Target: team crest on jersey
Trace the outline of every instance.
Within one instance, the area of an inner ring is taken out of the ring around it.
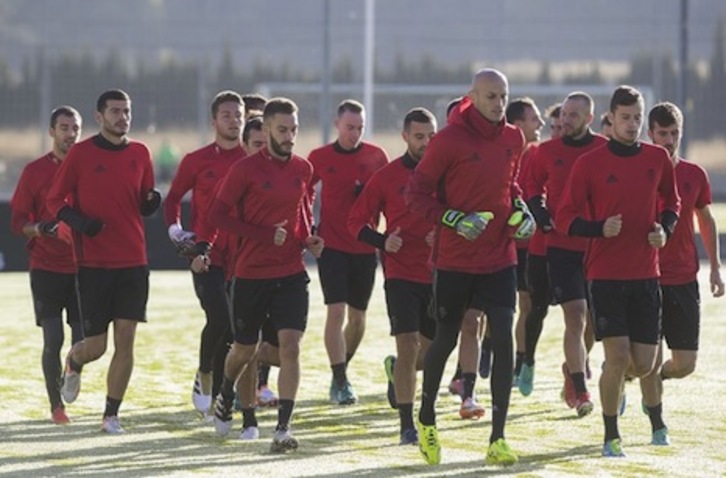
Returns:
[[[94,170],[95,173],[103,173],[107,172],[107,168],[102,164],[98,164]]]
[[[272,183],[268,180],[267,180],[265,181],[264,181],[261,187],[264,190],[269,190],[273,188],[273,187]]]
[[[617,178],[613,173],[609,174],[606,180],[606,183],[609,184],[614,184],[618,182],[618,180]]]
[[[468,159],[468,161],[473,162],[477,162],[482,161],[482,157],[480,156],[478,152],[474,151],[472,154]]]
[[[136,172],[138,168],[138,164],[137,160],[133,159],[131,163],[131,168],[132,172]]]
[[[207,179],[211,179],[215,178],[215,174],[213,170],[212,171],[211,169],[206,172],[205,176]]]
[[[329,166],[326,170],[327,173],[330,174],[335,174],[337,172],[335,167],[333,166]]]
[[[683,192],[690,193],[692,190],[692,186],[690,182],[684,182],[680,187],[681,190],[683,190]]]
[[[555,166],[560,167],[565,165],[565,161],[561,158],[557,158],[556,160],[555,158],[554,164]]]
[[[655,178],[656,174],[654,169],[653,168],[649,168],[647,171],[646,176],[647,174],[647,179],[652,182],[656,179]]]
[[[404,195],[406,191],[406,187],[407,186],[403,185],[399,188],[398,193],[400,195]]]

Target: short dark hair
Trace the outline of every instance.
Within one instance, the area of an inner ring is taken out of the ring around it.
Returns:
[[[446,109],[446,113],[447,119],[451,112],[454,108],[455,108],[462,102],[464,98],[462,95],[451,100],[447,105]]]
[[[594,101],[591,95],[583,91],[575,91],[567,95],[565,101],[570,100],[581,100],[585,102],[591,114],[594,110]]]
[[[674,103],[668,102],[659,102],[650,111],[648,117],[649,129],[652,130],[655,128],[656,124],[663,127],[668,127],[676,124],[680,129],[683,124],[683,115],[680,109]]]
[[[604,112],[600,117],[600,123],[601,127],[604,126],[612,126],[612,124],[609,118],[608,113],[609,112]]]
[[[436,120],[434,115],[427,109],[422,107],[418,107],[410,110],[406,115],[404,119],[403,126],[404,131],[408,131],[412,122],[422,123],[427,124],[433,124],[436,128]]]
[[[262,116],[254,116],[249,118],[248,118],[243,129],[242,138],[243,143],[247,143],[250,137],[252,129],[262,131],[263,120]]]
[[[74,108],[68,105],[64,105],[56,108],[51,112],[50,119],[50,129],[55,128],[57,122],[58,116],[75,117],[80,123],[81,119],[81,114]]]
[[[262,95],[258,93],[251,93],[242,95],[242,100],[247,111],[252,110],[256,110],[263,111],[268,100],[267,98]]]
[[[545,111],[545,116],[548,118],[559,118],[561,113],[562,103],[556,103],[547,107]]]
[[[521,97],[515,99],[510,102],[506,109],[505,115],[508,123],[512,124],[518,120],[523,120],[527,108],[536,108],[536,105],[533,99],[529,97]]]
[[[244,115],[245,104],[241,96],[237,93],[233,91],[229,90],[224,90],[215,95],[214,99],[211,105],[211,110],[212,118],[215,118],[221,104],[228,102],[231,102],[236,104],[242,106],[242,114]]]
[[[349,112],[359,114],[363,114],[365,109],[363,104],[357,100],[351,99],[344,100],[338,105],[337,112],[338,117],[342,116],[345,112]]]
[[[621,85],[615,89],[610,102],[610,111],[614,113],[618,106],[631,106],[637,103],[644,105],[644,101],[641,93],[634,87],[626,85]]]
[[[103,113],[107,106],[107,102],[110,100],[126,101],[131,102],[130,96],[124,91],[120,89],[110,89],[103,92],[98,98],[96,106],[96,112]]]
[[[263,114],[263,120],[267,120],[277,114],[287,114],[289,115],[297,113],[298,109],[297,105],[290,99],[282,97],[277,97],[269,100],[265,106]]]

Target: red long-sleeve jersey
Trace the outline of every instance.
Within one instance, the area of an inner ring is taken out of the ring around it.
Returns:
[[[555,219],[555,228],[567,232],[576,219],[597,222],[618,214],[622,214],[622,228],[618,236],[609,238],[595,237],[591,239],[585,258],[586,277],[591,280],[635,280],[655,278],[660,275],[657,250],[648,243],[647,235],[660,220],[658,213],[660,200],[664,208],[679,214],[680,200],[676,189],[673,170],[667,151],[659,146],[641,143],[628,147],[612,140],[605,145],[581,156],[576,162],[567,181]]]
[[[64,207],[70,205],[84,216],[100,220],[104,225],[101,231],[93,238],[74,231],[73,242],[78,265],[83,266],[115,269],[147,265],[146,246],[143,223],[140,212],[141,203],[154,186],[154,177],[150,151],[142,142],[130,141],[122,146],[115,146],[99,134],[74,145],[60,166],[47,197],[47,208],[54,217]]]
[[[417,163],[406,154],[378,170],[370,179],[354,204],[348,219],[348,229],[355,238],[365,226],[375,230],[380,214],[385,215],[387,232],[392,232],[400,228],[399,235],[403,242],[401,249],[393,254],[382,251],[382,259],[384,274],[387,279],[401,279],[421,283],[431,283],[432,270],[426,263],[431,249],[424,239],[432,230],[431,224],[421,219],[419,215],[411,213],[406,206],[404,197],[406,185]]]
[[[388,164],[389,159],[387,153],[382,148],[363,141],[356,149],[349,151],[342,149],[336,142],[311,151],[308,158],[313,167],[313,175],[310,185],[310,197],[314,197],[314,186],[321,181],[320,202],[320,215],[318,233],[325,241],[325,247],[348,253],[361,254],[374,253],[374,247],[359,241],[351,235],[347,227],[348,215],[356,199],[357,191],[368,181],[375,171]]]
[[[172,183],[164,204],[164,217],[167,227],[180,221],[182,199],[188,191],[192,190],[191,205],[191,223],[187,228],[196,234],[198,240],[204,240],[204,228],[201,224],[207,214],[214,198],[213,193],[215,186],[220,182],[234,162],[244,157],[245,153],[241,146],[226,150],[219,147],[215,142],[186,155],[182,160]],[[224,266],[224,258],[219,249],[214,246],[209,254],[211,263],[220,266]],[[218,237],[220,245],[226,242],[225,237]]]
[[[264,148],[254,155],[248,156],[234,163],[221,184],[219,192],[210,209],[209,221],[211,225],[239,237],[239,245],[234,276],[247,279],[263,279],[284,277],[304,271],[302,256],[305,240],[310,234],[312,211],[307,189],[312,175],[312,166],[303,158],[293,154],[289,161],[283,162],[271,156],[268,149]],[[289,232],[283,245],[276,246],[273,241],[277,224],[281,224]],[[236,218],[232,216],[236,206]]]
[[[546,208],[553,219],[559,206],[568,177],[576,160],[582,155],[607,143],[607,139],[603,136],[587,132],[585,137],[580,140],[573,140],[567,137],[554,138],[541,144],[533,158],[526,188],[528,200],[536,196],[546,198]],[[544,235],[547,247],[553,247],[575,251],[585,251],[588,243],[587,238],[569,236],[566,231],[559,231],[555,229]]]
[[[438,269],[471,273],[491,273],[516,264],[516,251],[511,229],[506,225],[512,211],[512,199],[522,193],[515,180],[524,146],[524,138],[520,129],[504,122],[494,124],[485,119],[473,106],[469,98],[465,98],[451,113],[449,123],[432,138],[423,157],[410,180],[406,197],[409,208],[438,226],[430,261]],[[475,241],[469,241],[456,233],[454,229],[441,226],[441,219],[448,208],[464,212],[490,211],[495,215],[485,230]]]
[[[539,145],[539,143],[531,143],[526,145],[523,153],[522,154],[517,178],[517,182],[524,193],[522,195],[524,199],[528,199],[529,197],[526,192],[525,187],[526,183],[526,179],[529,174],[531,160]],[[525,249],[529,250],[529,245],[532,238],[530,239],[516,241],[516,245],[517,249]],[[536,235],[538,230],[534,231]]]
[[[52,154],[52,152],[26,165],[23,170],[11,201],[11,230],[18,235],[23,235],[23,226],[28,223],[56,220],[55,216],[49,212],[46,206],[46,198],[55,175],[62,162]],[[70,244],[56,237],[37,236],[29,239],[26,247],[29,253],[30,262],[29,266],[31,270],[37,269],[61,273],[75,273],[76,269]]]
[[[659,250],[659,261],[661,272],[661,284],[668,285],[686,284],[696,280],[699,267],[698,253],[696,247],[694,225],[694,211],[703,208],[712,202],[710,183],[706,171],[698,165],[680,159],[674,168],[676,184],[681,200],[681,207],[680,220],[676,225],[673,233],[663,248]]]

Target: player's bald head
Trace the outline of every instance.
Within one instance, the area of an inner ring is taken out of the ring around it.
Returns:
[[[469,94],[473,105],[480,114],[489,121],[496,123],[500,122],[504,117],[506,105],[508,101],[508,82],[506,76],[498,70],[490,68],[485,68],[476,72],[473,78],[471,90]]]
[[[473,77],[472,84],[472,89],[482,88],[492,82],[502,84],[508,86],[508,81],[505,75],[498,70],[491,68],[485,68],[476,72]]]

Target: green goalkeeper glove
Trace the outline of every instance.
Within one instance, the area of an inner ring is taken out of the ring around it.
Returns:
[[[521,198],[515,198],[513,201],[513,210],[508,221],[508,225],[517,229],[513,232],[513,237],[518,240],[530,239],[536,230],[536,223],[534,218],[526,204]]]
[[[467,214],[460,211],[450,209],[445,212],[442,218],[442,224],[455,230],[461,236],[470,241],[475,240],[486,228],[490,220],[494,218],[493,212],[487,211],[474,212]]]

